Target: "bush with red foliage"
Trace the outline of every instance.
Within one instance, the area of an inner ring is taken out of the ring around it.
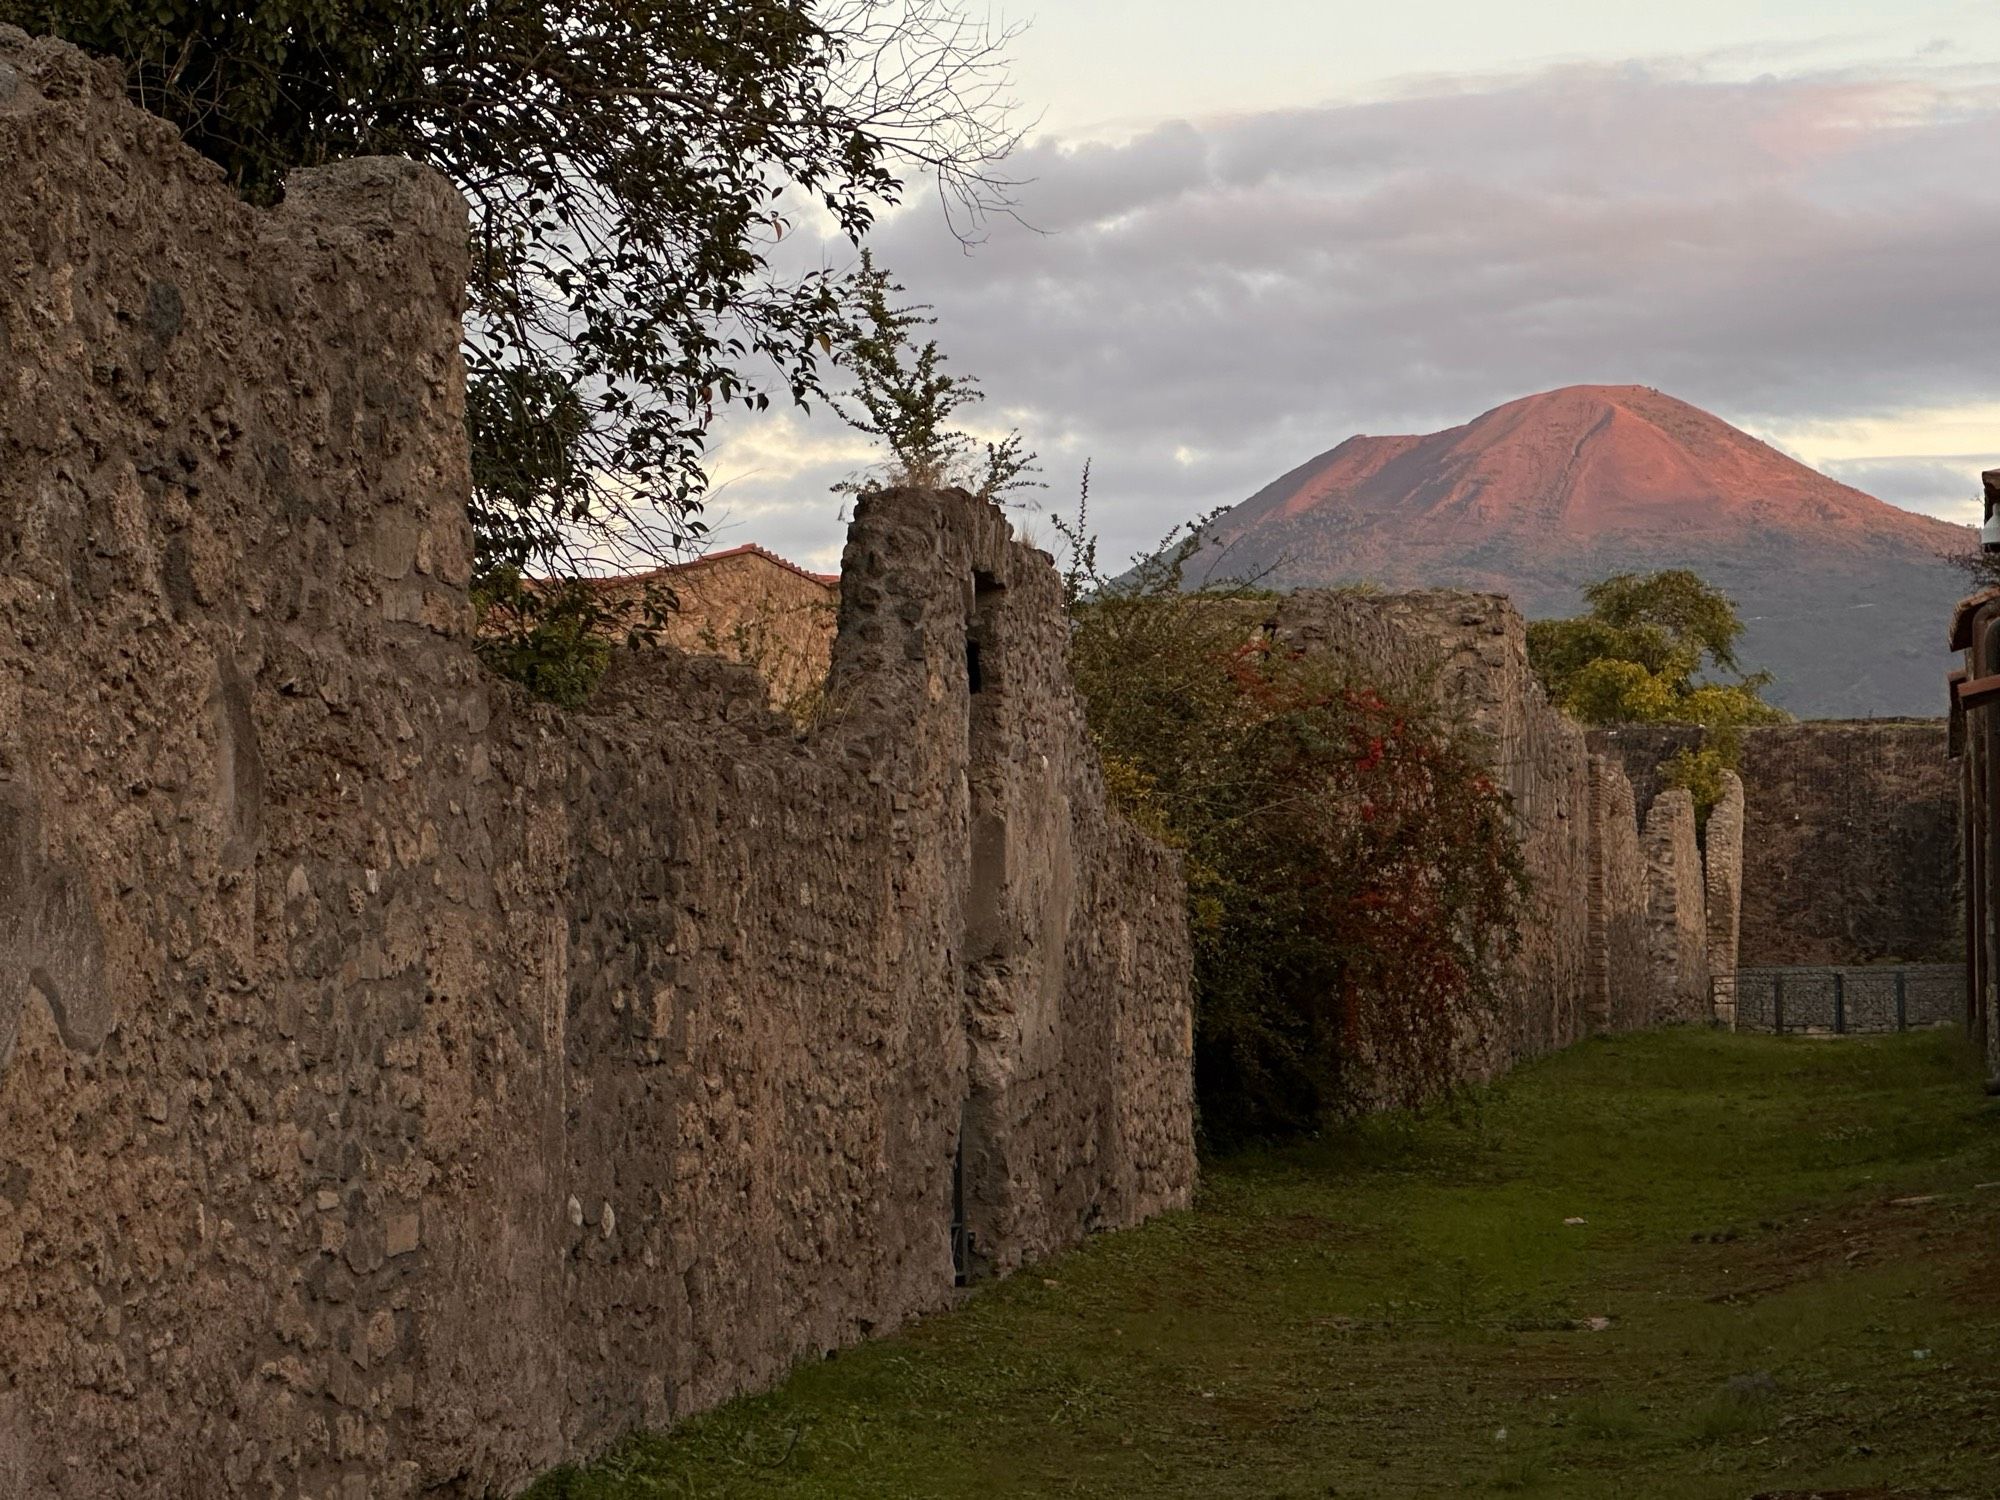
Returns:
[[[1297,1133],[1359,1108],[1420,1103],[1450,1087],[1455,1040],[1489,1000],[1512,943],[1526,877],[1507,799],[1488,774],[1485,747],[1425,683],[1397,690],[1327,653],[1301,654],[1273,643],[1262,627],[1270,608],[1245,589],[1182,590],[1174,551],[1125,579],[1076,590],[1072,661],[1113,797],[1131,818],[1185,851],[1196,958],[1197,1018],[1196,1072],[1204,1135],[1211,1147]]]

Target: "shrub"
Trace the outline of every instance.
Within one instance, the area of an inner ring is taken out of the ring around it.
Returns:
[[[511,569],[496,569],[481,577],[472,597],[481,622],[476,648],[489,667],[561,707],[576,708],[587,700],[609,666],[613,639],[606,627],[601,602],[580,582],[532,585]]]
[[[1458,1016],[1487,996],[1512,935],[1525,877],[1506,799],[1487,774],[1481,743],[1446,712],[1427,684],[1392,690],[1340,659],[1286,649],[1264,629],[1270,609],[1251,588],[1219,586],[1184,593],[1181,572],[1200,530],[1170,540],[1153,559],[1116,583],[1097,576],[1084,518],[1059,528],[1070,543],[1073,605],[1072,665],[1113,800],[1131,819],[1184,851],[1195,958],[1197,1085],[1204,1136],[1212,1146],[1305,1131],[1363,1103],[1416,1104],[1448,1083]]]

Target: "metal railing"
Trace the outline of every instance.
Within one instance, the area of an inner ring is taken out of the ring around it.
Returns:
[[[1882,1034],[1962,1022],[1966,1015],[1965,970],[1962,964],[1893,965],[1748,968],[1715,978],[1715,1014],[1726,1022],[1733,1014],[1733,1030],[1779,1034]]]

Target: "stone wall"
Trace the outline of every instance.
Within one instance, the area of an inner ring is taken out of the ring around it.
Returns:
[[[1677,724],[1641,724],[1591,728],[1587,736],[1592,753],[1606,756],[1618,763],[1633,788],[1637,816],[1643,819],[1659,792],[1664,789],[1663,769],[1679,752],[1699,750],[1706,742],[1707,732],[1702,726]]]
[[[1947,721],[1804,723],[1753,730],[1745,734],[1741,771],[1745,789],[1743,898],[1739,957],[1743,966],[1948,961],[1962,958],[1958,774],[1947,753]]]
[[[1463,1077],[1487,1079],[1518,1060],[1562,1046],[1589,1032],[1585,974],[1590,961],[1590,769],[1582,730],[1547,704],[1527,662],[1525,622],[1503,596],[1442,591],[1384,594],[1336,590],[1296,592],[1279,602],[1274,627],[1279,637],[1305,649],[1340,652],[1395,680],[1428,683],[1443,701],[1462,710],[1489,745],[1496,780],[1511,798],[1531,883],[1519,949],[1492,1013],[1466,1017],[1461,1048]]]
[[[1813,721],[1743,730],[1740,772],[1743,789],[1739,958],[1743,967],[1947,961],[1962,955],[1959,884],[1958,777],[1948,754],[1948,721]],[[1707,736],[1699,726],[1649,724],[1591,731],[1591,748],[1619,760],[1636,789],[1641,817],[1661,787],[1660,768],[1678,750],[1700,748]]]
[[[471,652],[459,319],[466,256],[463,205],[437,177],[402,162],[360,160],[296,176],[275,213],[254,212],[80,55],[0,28],[0,828],[0,1495],[496,1495],[635,1424],[663,1424],[950,1298],[955,1165],[962,1160],[969,1273],[1001,1269],[1185,1201],[1193,1178],[1187,937],[1175,858],[1110,817],[1065,676],[1058,579],[993,510],[953,495],[896,493],[860,507],[846,553],[832,681],[842,713],[802,738],[742,667],[668,651],[621,659],[591,712],[563,716],[490,679]]]
[[[1490,1077],[1516,1062],[1591,1034],[1711,1018],[1710,975],[1714,963],[1732,966],[1742,797],[1735,778],[1720,810],[1722,838],[1714,858],[1703,860],[1690,794],[1675,789],[1640,799],[1624,766],[1635,761],[1646,785],[1658,789],[1657,758],[1700,739],[1673,725],[1662,735],[1614,731],[1612,740],[1585,731],[1548,705],[1527,662],[1524,621],[1503,596],[1438,591],[1392,594],[1303,590],[1280,601],[1273,626],[1278,636],[1303,649],[1338,652],[1395,681],[1429,684],[1443,701],[1458,706],[1488,742],[1497,779],[1511,797],[1531,885],[1519,956],[1493,1013],[1464,1017],[1461,1072],[1467,1078]]]

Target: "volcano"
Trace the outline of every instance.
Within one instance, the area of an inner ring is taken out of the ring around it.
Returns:
[[[1216,519],[1188,576],[1249,578],[1278,589],[1369,582],[1392,587],[1442,586],[1505,593],[1531,618],[1577,613],[1583,585],[1616,572],[1688,567],[1730,594],[1746,623],[1740,659],[1774,674],[1770,698],[1801,717],[1933,717],[1944,710],[1945,634],[1951,605],[1969,586],[1947,559],[1976,549],[1974,529],[1903,510],[1822,475],[1705,411],[1648,387],[1574,386],[1505,403],[1465,425],[1425,436],[1354,437],[1293,470]]]

